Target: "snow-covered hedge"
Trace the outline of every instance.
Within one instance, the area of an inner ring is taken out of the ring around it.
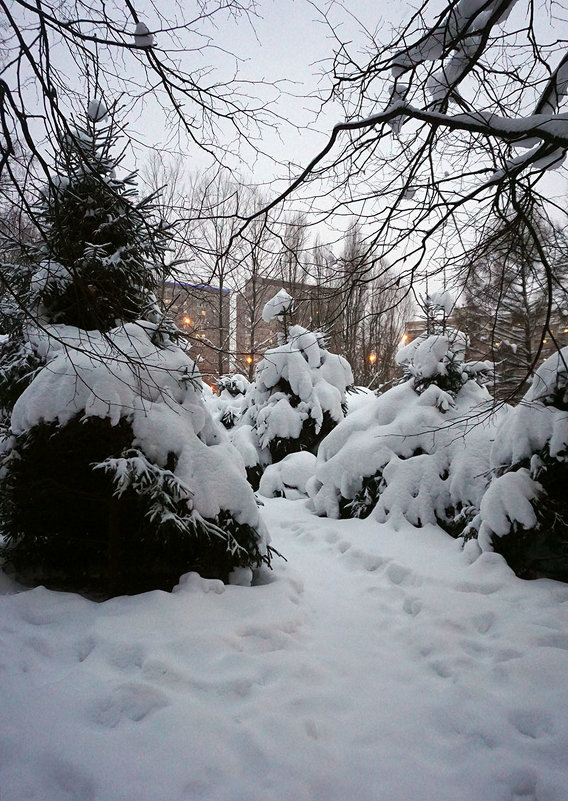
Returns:
[[[218,396],[210,392],[205,400],[214,420],[219,421],[227,429],[232,429],[242,415],[245,405],[245,396],[251,385],[247,378],[240,374],[220,376],[216,381],[219,392]]]

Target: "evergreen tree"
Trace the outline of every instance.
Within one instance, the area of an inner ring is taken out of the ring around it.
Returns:
[[[493,427],[488,419],[492,401],[485,387],[493,368],[489,362],[464,362],[467,338],[446,323],[455,302],[448,292],[436,292],[425,299],[425,332],[398,351],[396,359],[405,374],[400,383],[376,397],[375,401],[349,414],[320,444],[314,479],[307,483],[311,506],[317,514],[333,517],[373,517],[380,522],[392,520],[398,525],[404,521],[418,527],[431,523],[440,525],[454,537],[461,532],[485,490],[488,465],[488,445]]]
[[[491,452],[492,480],[480,504],[480,513],[464,533],[465,540],[478,537],[482,549],[501,553],[519,577],[529,579],[546,577],[568,582],[568,503],[565,490],[568,477],[568,431],[566,426],[568,411],[568,348],[563,348],[538,368],[530,388],[520,403],[506,415],[497,433]]]
[[[10,427],[2,447],[0,510],[6,567],[23,582],[104,595],[135,592],[156,588],[171,589],[181,574],[193,570],[225,581],[236,568],[252,569],[270,561],[256,506],[238,456],[204,407],[196,366],[177,343],[175,326],[160,313],[154,295],[165,246],[164,232],[153,214],[152,198],[138,199],[134,174],[118,177],[115,128],[97,102],[91,103],[86,124],[60,143],[60,171],[45,195],[42,212],[44,241],[41,261],[26,283],[25,274],[11,333],[0,357],[2,406],[10,412]]]
[[[247,450],[252,438],[258,453],[258,461],[254,466],[244,457],[250,470],[256,466],[255,481],[259,478],[263,467],[270,462],[279,462],[289,454],[300,451],[309,451],[315,454],[320,442],[343,418],[346,410],[345,399],[346,388],[353,383],[351,368],[344,358],[326,350],[323,335],[291,323],[294,313],[293,300],[283,289],[265,305],[262,317],[267,323],[276,318],[281,322],[283,331],[279,336],[280,346],[268,350],[257,368],[255,382],[247,394],[248,408],[237,427],[245,426],[250,435],[246,440]],[[237,428],[233,440],[244,454],[244,444]]]

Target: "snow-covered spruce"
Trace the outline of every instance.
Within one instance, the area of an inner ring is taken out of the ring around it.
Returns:
[[[278,462],[291,453],[305,450],[315,453],[321,440],[345,417],[345,390],[353,381],[351,369],[347,361],[341,356],[329,352],[324,348],[323,334],[311,332],[298,325],[289,325],[286,342],[278,347],[268,350],[257,368],[255,381],[248,396],[249,406],[241,421],[245,425],[249,425],[254,434],[259,455],[267,451],[271,462]]]
[[[214,419],[219,422],[227,429],[233,428],[242,415],[245,404],[245,396],[251,385],[247,378],[241,374],[233,374],[219,377],[216,382],[219,392],[218,396],[211,393],[206,397],[206,403]]]
[[[491,453],[491,464],[495,475],[481,502],[480,515],[465,533],[466,538],[474,537],[479,527],[479,544],[484,551],[493,550],[503,555],[517,575],[526,579],[546,577],[568,582],[568,498],[566,492],[568,477],[568,347],[546,359],[534,376],[532,385],[518,406],[509,411],[499,427]]]
[[[203,404],[200,381],[193,360],[177,345],[174,325],[160,314],[152,294],[164,245],[160,230],[152,221],[152,203],[137,198],[133,177],[117,178],[110,150],[114,140],[111,127],[99,129],[91,116],[84,130],[61,145],[67,172],[46,199],[45,219],[46,243],[42,261],[28,287],[26,300],[37,322],[17,326],[6,348],[20,348],[24,360],[30,353],[44,364],[31,375],[18,387],[3,386],[3,406],[13,404],[10,429],[2,447],[0,509],[6,567],[25,582],[106,595],[173,587],[182,573],[193,571],[226,581],[236,569],[248,571],[270,561],[269,551],[241,459]]]
[[[399,351],[397,358],[408,379],[353,412],[324,439],[319,448],[315,476],[308,484],[311,505],[317,514],[333,517],[364,517],[371,515],[381,523],[390,518],[397,526],[406,521],[417,527],[436,522],[455,536],[480,502],[487,483],[489,447],[494,435],[494,419],[491,398],[483,385],[492,367],[489,363],[464,363],[465,339],[461,333],[447,328],[444,334],[423,335]]]

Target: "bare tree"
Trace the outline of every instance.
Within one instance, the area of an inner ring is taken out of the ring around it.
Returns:
[[[333,301],[328,305],[334,316],[330,322],[333,346],[349,358],[356,383],[380,386],[393,378],[395,368],[394,355],[400,342],[405,321],[410,315],[411,304],[403,291],[396,284],[396,277],[386,263],[369,254],[360,226],[355,222],[347,233],[343,245],[343,250],[333,265],[333,277],[330,282],[333,287]]]
[[[370,34],[368,50],[364,59],[340,38],[340,29],[331,18],[332,6],[322,11],[337,42],[331,99],[344,105],[344,120],[334,127],[326,145],[268,207],[275,206],[298,192],[319,216],[319,220],[332,225],[347,214],[355,215],[364,229],[367,255],[390,262],[399,285],[411,291],[427,276],[434,276],[461,258],[473,240],[472,231],[483,229],[496,216],[513,212],[521,217],[544,269],[547,303],[543,332],[549,331],[554,283],[553,270],[538,229],[530,222],[522,197],[540,201],[549,214],[565,212],[551,197],[544,178],[550,168],[560,168],[568,146],[568,128],[562,106],[568,90],[568,60],[562,8],[550,2],[538,6],[531,0],[516,3],[512,0],[451,0],[441,9],[430,0],[425,0],[386,47]]]
[[[513,213],[495,221],[493,225],[467,254],[459,279],[462,285],[462,303],[456,313],[461,327],[470,337],[470,354],[477,359],[489,359],[497,363],[494,396],[510,402],[526,391],[528,381],[534,373],[537,353],[541,353],[540,361],[550,354],[550,346],[566,340],[562,333],[568,323],[568,312],[565,301],[565,240],[561,233],[547,223],[539,209],[528,207],[523,214]],[[554,281],[549,334],[542,336],[547,327],[547,275],[532,237],[525,222],[527,216],[546,253]]]
[[[258,358],[269,347],[274,344],[262,320],[262,312],[265,305],[274,293],[274,285],[270,282],[279,276],[280,259],[279,240],[274,234],[272,224],[266,216],[255,218],[245,233],[245,251],[240,270],[240,283],[237,299],[237,318],[236,323],[242,332],[242,337],[236,354],[235,365],[241,372],[246,372],[249,380],[253,380]],[[258,205],[263,205],[259,192],[252,191],[251,201]]]
[[[137,144],[160,145],[173,152],[184,153],[192,146],[201,149],[213,163],[235,158],[245,144],[255,154],[262,126],[275,124],[267,98],[267,83],[238,79],[238,57],[217,46],[212,35],[217,27],[242,21],[252,25],[256,12],[256,0],[200,0],[189,9],[179,0],[173,0],[165,6],[121,0],[111,4],[96,0],[40,0],[31,4],[25,0],[0,0],[1,34],[0,63],[0,182],[11,185],[10,202],[33,219],[37,200],[46,184],[51,184],[58,143],[76,135],[75,117],[82,117],[86,107],[102,98],[117,120],[141,118],[141,129],[148,129],[147,118],[152,114],[151,142],[143,132],[136,137]],[[270,86],[272,96],[278,89]]]

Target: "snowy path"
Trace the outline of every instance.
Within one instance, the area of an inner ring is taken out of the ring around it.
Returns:
[[[568,771],[568,586],[550,581],[524,583],[513,576],[498,556],[488,554],[471,564],[455,543],[437,529],[395,531],[368,521],[332,521],[309,516],[302,502],[267,501],[264,511],[276,547],[286,555],[289,563],[278,562],[267,583],[253,588],[228,587],[193,576],[173,595],[158,592],[96,604],[74,596],[39,589],[15,594],[6,579],[0,607],[0,801],[390,801],[565,801]]]

